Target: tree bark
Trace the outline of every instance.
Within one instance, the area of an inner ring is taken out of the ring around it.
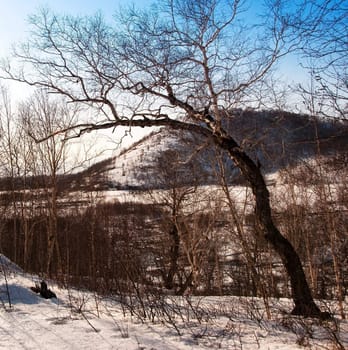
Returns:
[[[280,232],[274,224],[271,212],[269,193],[260,169],[255,163],[239,146],[234,139],[221,129],[218,133],[214,132],[212,137],[215,144],[227,151],[229,155],[241,172],[251,187],[255,198],[255,210],[257,226],[259,231],[272,246],[279,255],[289,276],[290,280],[292,295],[295,306],[291,314],[312,317],[327,318],[329,315],[318,308],[313,299],[301,262],[297,253],[291,244]]]

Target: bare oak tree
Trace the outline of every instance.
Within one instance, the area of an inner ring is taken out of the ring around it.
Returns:
[[[164,0],[146,12],[132,8],[118,16],[113,26],[106,24],[101,16],[87,17],[56,16],[45,10],[31,18],[32,32],[30,40],[15,51],[14,56],[25,65],[18,69],[12,66],[16,60],[3,63],[2,75],[7,78],[47,89],[51,92],[63,95],[72,102],[88,105],[99,113],[92,122],[81,123],[49,134],[38,141],[42,141],[61,133],[70,137],[77,137],[89,131],[123,126],[138,127],[168,126],[174,129],[200,134],[225,151],[237,166],[252,189],[255,200],[255,212],[258,230],[280,256],[289,275],[295,308],[292,313],[307,316],[324,317],[313,300],[299,257],[291,244],[280,232],[273,222],[268,190],[259,166],[224,128],[224,119],[233,117],[233,109],[247,104],[254,106],[260,96],[265,80],[278,60],[290,51],[296,43],[288,35],[288,23],[280,14],[279,0],[272,3],[262,25],[251,24],[251,20],[245,17],[243,0]]]

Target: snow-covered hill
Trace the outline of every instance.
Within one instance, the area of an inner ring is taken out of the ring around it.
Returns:
[[[0,349],[22,349],[48,350],[55,349],[92,349],[155,350],[235,349],[288,350],[303,349],[303,346],[315,349],[343,349],[348,347],[348,321],[338,319],[325,323],[291,317],[280,312],[284,307],[288,308],[288,300],[269,300],[272,318],[267,320],[264,304],[259,299],[229,297],[181,298],[176,297],[168,301],[168,305],[179,307],[183,310],[181,315],[176,312],[171,313],[171,322],[157,319],[152,322],[144,318],[141,324],[136,317],[132,316],[112,297],[101,297],[90,292],[73,289],[60,288],[53,282],[47,282],[57,295],[58,299],[44,299],[29,289],[40,279],[25,273],[3,256],[1,256],[0,273]]]
[[[79,175],[79,182],[85,185],[107,189],[141,189],[145,187],[166,187],[165,178],[180,177],[180,181],[202,184],[211,184],[217,182],[216,171],[219,166],[216,158],[219,153],[209,141],[197,135],[162,128],[152,133],[123,151],[119,155],[96,164]],[[311,157],[319,152],[330,157],[335,154],[345,154],[348,150],[347,136],[348,132],[347,125],[325,121],[320,121],[312,119],[307,116],[281,112],[269,112],[239,111],[234,118],[226,120],[226,127],[235,138],[255,161],[259,161],[265,174],[272,173],[290,164],[295,164],[298,160]],[[241,181],[230,160],[225,157],[224,162],[227,174],[231,182],[235,183]]]

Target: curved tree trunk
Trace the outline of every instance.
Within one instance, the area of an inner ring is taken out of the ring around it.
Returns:
[[[212,136],[215,143],[228,152],[231,158],[240,170],[252,189],[255,199],[255,208],[256,220],[259,232],[263,234],[265,238],[279,255],[289,276],[291,285],[292,295],[295,306],[292,312],[295,315],[301,315],[307,317],[318,317],[325,318],[329,316],[325,313],[322,313],[314,301],[300,260],[297,253],[291,244],[279,231],[272,220],[269,193],[260,169],[250,157],[243,151],[232,137],[220,129],[220,132],[214,132]]]
[[[269,193],[259,166],[255,163],[230,135],[217,122],[212,116],[206,114],[200,118],[206,121],[207,128],[201,125],[187,123],[169,119],[164,119],[162,124],[177,129],[184,130],[199,134],[211,139],[219,147],[227,152],[246,180],[252,189],[255,200],[255,210],[257,227],[259,231],[270,244],[280,257],[290,279],[292,297],[295,305],[292,314],[307,317],[328,318],[331,316],[326,312],[321,312],[314,300],[310,289],[299,257],[293,246],[279,231],[273,221],[270,203]],[[148,121],[142,122],[147,126],[151,125]],[[139,125],[143,125],[140,121]]]

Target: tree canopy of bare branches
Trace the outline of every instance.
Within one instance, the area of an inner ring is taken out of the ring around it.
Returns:
[[[322,1],[308,0],[302,3],[295,17],[288,13],[290,26],[294,29],[294,35],[298,37],[301,43],[300,52],[305,59],[303,63],[304,67],[308,69],[312,77],[312,82],[310,87],[300,86],[300,89],[307,101],[312,101],[308,106],[311,113],[326,117],[343,119],[347,121],[348,115],[348,2],[344,0],[326,0]]]

